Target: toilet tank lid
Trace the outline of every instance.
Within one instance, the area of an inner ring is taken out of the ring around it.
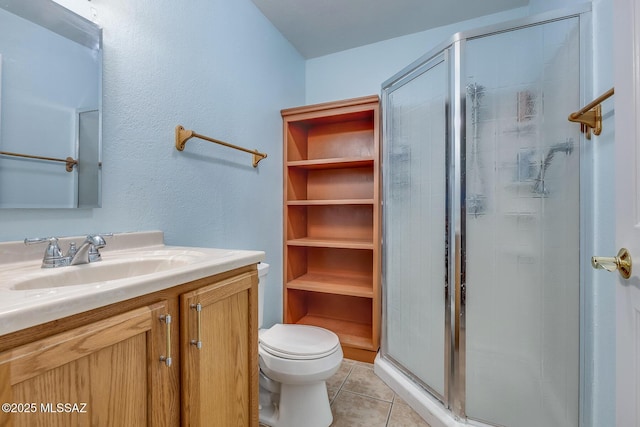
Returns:
[[[276,324],[269,329],[260,333],[259,340],[264,349],[268,351],[270,349],[283,354],[294,356],[316,356],[320,355],[331,354],[339,344],[339,339],[337,335],[331,331],[323,328],[307,325],[283,324]]]
[[[259,277],[263,277],[267,275],[269,270],[269,264],[261,262],[257,264],[257,268]]]

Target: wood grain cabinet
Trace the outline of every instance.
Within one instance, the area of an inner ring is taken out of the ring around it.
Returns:
[[[257,329],[257,313],[251,309],[257,306],[257,294],[252,292],[252,275],[245,274],[211,286],[206,287],[181,295],[181,348],[183,352],[182,373],[183,390],[182,395],[183,418],[185,425],[214,427],[241,426],[255,426],[259,420],[257,410],[252,403],[258,400],[257,354],[252,347],[258,342]]]
[[[379,100],[376,96],[288,109],[282,111],[284,127],[284,322],[320,326],[333,331],[338,335],[346,357],[372,362],[379,347],[380,311],[380,227]]]
[[[0,375],[6,389],[2,396],[2,403],[14,405],[12,417],[14,426],[129,425],[161,425],[168,409],[162,400],[155,398],[157,392],[161,392],[167,383],[167,368],[158,363],[149,363],[154,354],[163,354],[163,339],[165,332],[157,319],[168,312],[166,301],[140,308],[66,332],[35,341],[10,351],[0,354]]]
[[[257,296],[257,273],[255,265],[192,282],[0,337],[0,403],[15,404],[15,412],[0,412],[0,426],[219,426],[258,427]],[[169,367],[166,360],[169,355],[172,359]]]

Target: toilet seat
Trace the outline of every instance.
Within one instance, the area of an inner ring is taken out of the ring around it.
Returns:
[[[340,346],[339,339],[336,334],[328,330],[318,327],[306,325],[286,324],[276,324],[266,331],[262,331],[259,335],[259,343],[262,349],[274,356],[286,359],[302,360],[317,359],[332,355]]]

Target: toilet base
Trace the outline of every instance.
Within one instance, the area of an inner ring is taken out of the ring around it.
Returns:
[[[261,423],[273,427],[329,427],[333,420],[325,380],[302,385],[280,384],[280,394],[272,393],[261,387],[260,392],[260,409],[259,418]]]

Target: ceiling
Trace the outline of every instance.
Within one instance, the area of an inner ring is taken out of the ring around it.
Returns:
[[[312,58],[380,41],[519,7],[528,5],[530,0],[251,0],[305,58]]]

